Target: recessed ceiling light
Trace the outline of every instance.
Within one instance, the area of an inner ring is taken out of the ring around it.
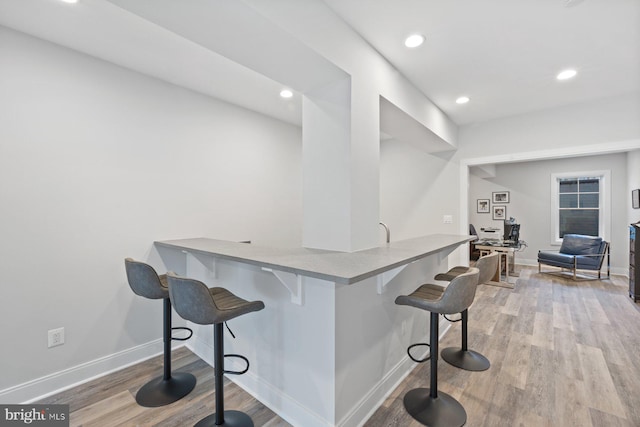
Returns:
[[[290,98],[293,96],[293,92],[291,90],[287,89],[283,89],[280,93],[280,96],[283,98]]]
[[[421,45],[422,45],[425,40],[424,36],[420,34],[415,34],[411,35],[406,38],[404,43],[406,47],[413,48],[417,47]]]
[[[62,2],[69,3],[74,4],[72,3],[76,3],[79,1],[77,0],[61,0]]]
[[[458,104],[465,104],[469,102],[470,98],[466,96],[462,96],[458,98],[457,98],[455,102]]]
[[[570,69],[566,69],[559,73],[556,78],[559,80],[565,80],[570,79],[576,76],[577,72],[576,70]]]

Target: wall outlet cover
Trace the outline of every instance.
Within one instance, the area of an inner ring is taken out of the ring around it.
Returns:
[[[54,347],[57,346],[64,344],[65,337],[64,328],[56,328],[58,329],[53,329],[48,331],[48,348]]]

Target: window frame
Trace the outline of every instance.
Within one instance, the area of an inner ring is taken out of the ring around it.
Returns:
[[[589,177],[595,177],[600,179],[600,187],[599,192],[600,196],[599,205],[599,227],[598,236],[608,241],[611,229],[610,219],[611,199],[611,191],[610,187],[611,177],[611,170],[597,170],[593,171],[584,171],[574,172],[552,173],[551,177],[551,245],[562,245],[562,238],[559,237],[560,228],[559,201],[559,179],[573,178],[578,179]]]

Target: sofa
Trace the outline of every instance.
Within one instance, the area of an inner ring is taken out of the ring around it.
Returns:
[[[538,265],[540,274],[542,265],[560,267],[563,274],[568,269],[572,274],[573,280],[578,280],[577,271],[584,270],[597,271],[598,275],[597,278],[601,279],[601,270],[606,256],[607,262],[607,278],[610,278],[610,267],[609,244],[600,237],[575,234],[564,234],[562,245],[559,250],[547,250],[538,252]],[[545,273],[559,273],[556,269],[555,271],[545,271]]]

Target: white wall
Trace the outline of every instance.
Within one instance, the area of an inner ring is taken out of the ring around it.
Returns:
[[[391,139],[381,142],[380,175],[380,220],[390,227],[392,241],[400,240],[433,233],[441,233],[458,234],[460,216],[457,196],[459,183],[458,164],[448,160],[452,153],[430,154],[415,148],[413,145]],[[453,222],[449,224],[443,224],[443,215],[451,215]],[[384,229],[380,226],[379,243],[384,242],[385,234]]]
[[[555,173],[606,170],[611,171],[611,236],[607,237],[611,242],[611,268],[618,273],[625,273],[628,266],[626,210],[621,208],[628,203],[626,187],[627,177],[627,156],[625,152],[611,155],[589,156],[566,159],[514,163],[497,165],[495,178],[485,179],[470,175],[469,195],[470,221],[482,236],[481,227],[498,227],[502,235],[503,221],[493,221],[491,213],[476,213],[476,199],[490,199],[494,191],[510,191],[510,201],[507,205],[507,217],[514,217],[521,224],[520,239],[526,241],[528,248],[516,254],[518,262],[537,266],[537,250],[553,248],[550,234],[553,227],[551,215],[551,175]]]
[[[154,240],[201,236],[235,239],[249,239],[261,244],[299,246],[301,239],[301,134],[300,129],[16,32],[0,27],[0,216],[0,269],[2,273],[0,324],[4,325],[0,391],[99,358],[134,349],[161,337],[161,302],[135,297],[126,283],[123,260],[127,256],[149,261],[161,270],[163,265],[151,246]],[[66,327],[66,344],[47,350],[47,329]]]

